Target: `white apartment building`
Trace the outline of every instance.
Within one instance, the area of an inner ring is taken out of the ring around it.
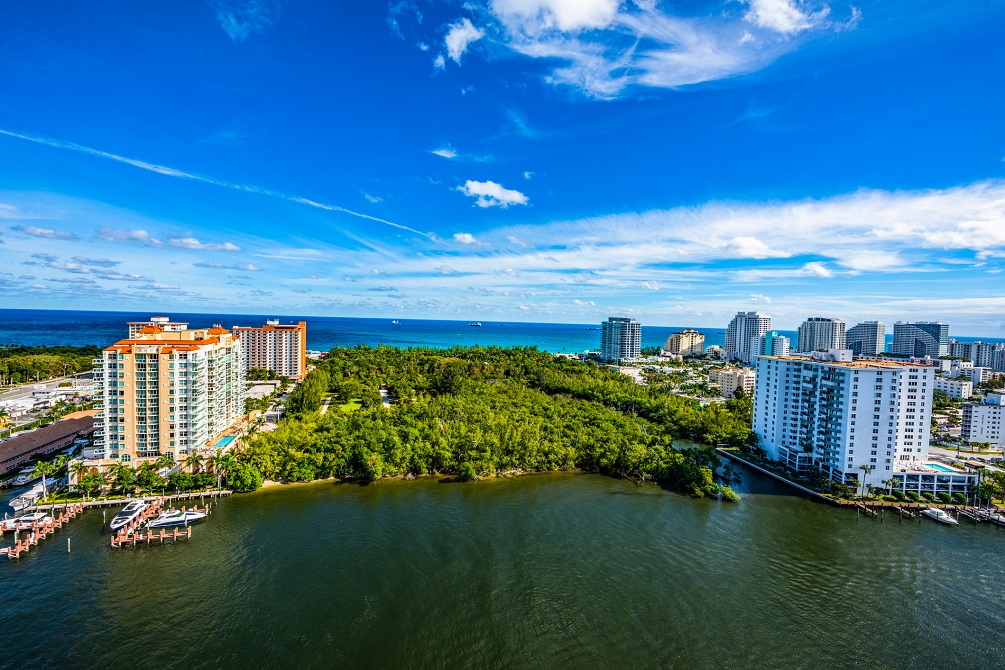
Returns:
[[[963,399],[970,398],[973,394],[973,385],[971,381],[962,378],[958,379],[950,378],[942,376],[935,376],[935,390],[945,392],[950,398]]]
[[[845,349],[846,327],[846,322],[840,319],[823,317],[810,317],[803,322],[797,332],[797,347],[799,352],[808,352],[835,349],[839,350]]]
[[[864,482],[878,487],[893,475],[894,471],[921,468],[928,455],[932,397],[935,376],[933,367],[894,361],[853,361],[850,350],[833,350],[829,352],[815,352],[809,356],[761,356],[756,361],[753,428],[768,456],[797,471],[819,468],[829,479],[848,485],[859,485],[865,475],[861,466],[874,468]]]
[[[752,394],[755,386],[756,374],[755,370],[751,368],[725,368],[717,370],[711,370],[709,374],[708,383],[713,386],[717,386],[724,397],[729,398],[733,397],[737,389],[741,389],[748,395]]]
[[[187,330],[189,324],[185,322],[172,322],[168,316],[151,316],[148,321],[132,322],[127,322],[129,339],[134,339],[143,328],[155,327],[164,332],[175,332]]]
[[[895,322],[894,327],[894,336],[890,351],[894,354],[918,357],[928,356],[934,358],[949,355],[948,325],[937,322]]]
[[[885,323],[876,321],[869,321],[858,324],[847,330],[845,337],[846,341],[846,347],[851,350],[855,356],[873,356],[882,354],[885,350]]]
[[[991,343],[979,342],[965,343],[950,339],[948,346],[948,355],[960,358],[965,358],[972,362],[975,367],[982,367],[997,371],[1005,371],[1005,343]]]
[[[268,321],[264,327],[232,327],[233,334],[241,341],[244,354],[244,373],[253,368],[260,368],[273,371],[279,376],[284,376],[297,381],[302,380],[306,375],[307,348],[306,343],[306,322],[301,321],[297,324],[281,325],[278,319]]]
[[[624,317],[609,317],[607,321],[601,323],[601,356],[604,361],[611,361],[616,362],[637,360],[641,354],[641,324],[633,319]]]
[[[791,343],[789,338],[781,335],[776,331],[770,331],[762,335],[752,339],[750,349],[750,356],[763,355],[788,356],[791,351]]]
[[[93,455],[100,467],[115,461],[134,462],[166,454],[180,461],[191,451],[209,447],[244,414],[244,373],[240,341],[219,326],[207,329],[162,331],[158,326],[145,326],[129,339],[120,341],[104,350],[101,358],[94,359],[94,382],[102,397],[102,408],[97,417]]]
[[[725,353],[727,360],[737,359],[746,362],[751,362],[751,348],[754,341],[771,330],[771,318],[759,312],[754,312],[738,312],[726,329],[725,344]]]
[[[1005,395],[989,393],[981,403],[974,402],[964,403],[961,432],[962,439],[968,443],[979,442],[986,442],[996,447],[1005,447]]]

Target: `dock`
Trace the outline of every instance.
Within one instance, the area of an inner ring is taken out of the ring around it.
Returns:
[[[55,533],[59,529],[68,523],[82,512],[84,508],[82,504],[78,503],[66,507],[63,512],[54,517],[50,516],[43,521],[33,521],[30,527],[22,529],[18,527],[15,533],[15,544],[11,547],[0,548],[0,556],[6,555],[7,559],[19,559],[23,553],[29,553],[32,547],[37,547],[39,543]],[[17,532],[24,532],[29,534],[23,539],[17,539]]]
[[[155,498],[143,512],[127,526],[118,530],[110,539],[110,547],[115,548],[120,548],[124,546],[135,546],[139,544],[149,544],[153,542],[163,544],[167,542],[190,541],[192,536],[192,526],[187,526],[181,531],[175,526],[171,533],[167,533],[162,527],[158,533],[151,529],[143,529],[143,524],[149,520],[158,517],[164,510],[164,504],[170,500],[166,498]],[[192,511],[202,512],[208,515],[212,512],[209,505],[205,505],[201,510],[198,506],[192,508]],[[189,508],[184,506],[180,509],[184,512]]]
[[[158,501],[167,502],[198,499],[203,502],[207,498],[213,499],[233,495],[233,490],[213,490],[200,492],[176,494],[161,496],[152,496],[128,498],[106,499],[101,499],[79,502],[87,508],[121,506],[136,501],[140,501],[152,504]],[[48,511],[65,507],[65,503],[34,505],[28,509],[38,511]]]

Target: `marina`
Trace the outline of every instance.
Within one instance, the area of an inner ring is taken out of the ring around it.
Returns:
[[[63,527],[78,516],[85,508],[78,504],[67,507],[54,517],[46,514],[33,514],[14,520],[5,520],[2,527],[6,533],[9,526],[15,534],[15,540],[13,546],[0,548],[0,555],[5,555],[9,559],[19,559],[23,553],[28,553],[31,549]],[[18,533],[26,533],[25,537],[19,538]]]

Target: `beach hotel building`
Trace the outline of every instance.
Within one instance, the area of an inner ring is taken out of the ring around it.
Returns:
[[[800,473],[816,469],[835,482],[855,487],[865,484],[885,488],[889,479],[898,482],[894,488],[921,493],[965,493],[974,476],[928,460],[935,369],[932,365],[886,360],[853,360],[851,350],[832,350],[803,356],[758,356],[756,362],[753,428],[767,456]],[[872,468],[868,474],[861,467]]]
[[[91,465],[106,465],[116,461],[134,463],[166,454],[180,461],[190,453],[210,446],[244,414],[244,368],[240,341],[222,327],[190,330],[186,327],[164,330],[157,324],[148,324],[134,331],[134,335],[105,349],[101,358],[94,359],[95,388],[101,392],[103,409],[98,415]]]
[[[261,368],[273,371],[279,376],[284,376],[296,381],[302,380],[306,375],[307,348],[306,343],[306,322],[302,321],[295,325],[281,325],[278,320],[268,320],[264,327],[233,327],[233,335],[241,341],[245,359],[245,373],[251,368]]]

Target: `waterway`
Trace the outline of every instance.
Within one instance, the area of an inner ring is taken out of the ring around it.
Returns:
[[[592,475],[545,474],[461,484],[435,480],[383,481],[370,485],[323,483],[273,488],[220,501],[209,520],[195,528],[192,543],[111,550],[99,510],[91,510],[22,560],[0,565],[0,666],[23,668],[231,667],[368,668],[896,668],[1005,667],[1005,560],[1005,531],[983,526],[944,527],[927,520],[867,519],[798,497],[763,477],[747,472],[738,488],[745,496],[739,504],[691,499],[657,487]]]

